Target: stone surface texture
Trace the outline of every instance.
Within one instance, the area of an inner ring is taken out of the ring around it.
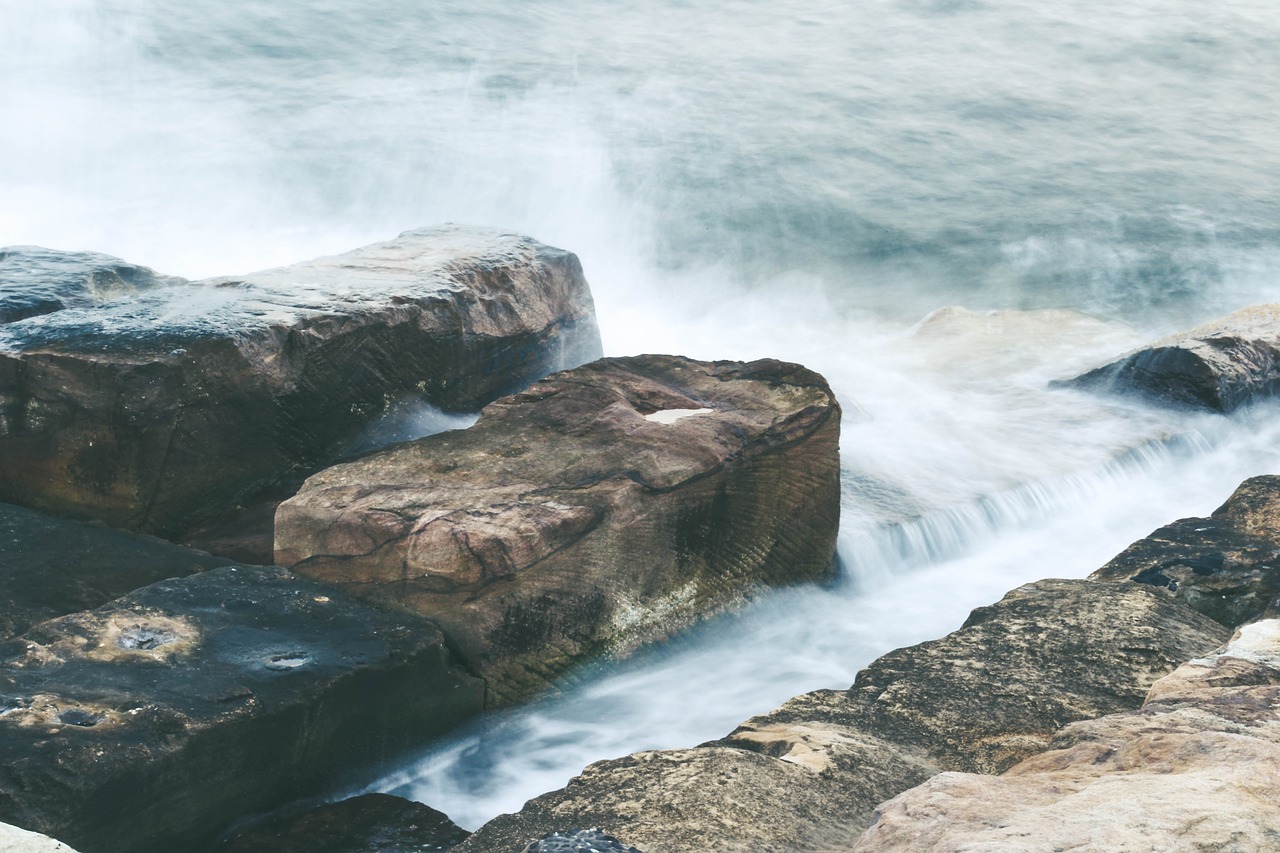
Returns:
[[[528,695],[577,662],[603,654],[620,655],[742,602],[765,586],[832,578],[839,511],[839,407],[824,379],[803,367],[775,361],[707,363],[670,355],[604,359],[551,377],[485,408],[476,425],[386,449],[314,475],[276,515],[276,561],[385,606],[413,611],[438,621],[469,664],[488,681],[493,699],[506,702]]]
[[[11,305],[0,324],[0,500],[171,537],[262,492],[331,462],[366,424],[408,396],[451,411],[471,411],[550,372],[595,358],[601,352],[591,297],[576,256],[519,236],[450,226],[414,231],[348,253],[252,274],[193,282],[164,277],[104,256],[21,248],[0,251],[0,305]]]
[[[64,844],[42,834],[30,832],[8,824],[0,823],[0,849],[7,853],[76,853],[76,851]]]
[[[1109,581],[1130,580],[1167,590],[1189,606],[1232,628],[1266,614],[1280,596],[1280,477],[1271,475],[1249,478],[1209,518],[1189,518],[1176,521],[1139,540],[1090,577]]]
[[[7,504],[0,504],[0,639],[6,639],[48,619],[96,607],[150,583],[228,565],[230,561],[144,535],[127,533],[96,525],[61,519]]]
[[[373,793],[319,806],[297,814],[279,815],[222,839],[210,853],[362,853],[429,853],[450,849],[470,834],[456,825],[444,814],[425,805],[386,794]]]
[[[1116,360],[1061,384],[1113,393],[1133,393],[1165,404],[1227,413],[1255,399],[1274,396],[1280,384],[1280,304],[1249,307],[1214,322],[1162,339]]]
[[[1280,620],[1266,620],[1244,626],[1225,649],[1185,664],[1153,686],[1143,708],[1066,726],[1054,739],[1051,750],[1023,761],[999,777],[946,772],[880,806],[875,822],[851,850],[881,853],[900,851],[1083,851],[1207,851],[1241,853],[1280,849],[1280,647]]]
[[[713,838],[715,850],[730,853],[765,850],[818,851],[847,848],[867,826],[877,804],[945,770],[997,772],[1045,749],[1056,731],[1067,723],[1140,706],[1151,684],[1185,660],[1215,649],[1227,639],[1229,630],[1157,591],[1137,584],[1048,579],[1016,589],[998,603],[975,610],[963,628],[943,638],[890,653],[866,668],[848,691],[825,690],[799,696],[773,712],[749,720],[725,738],[693,749],[647,752],[591,765],[563,789],[532,799],[518,814],[496,817],[455,850],[464,853],[514,849],[565,825],[600,826],[630,846],[666,853],[701,853]]]
[[[634,848],[623,844],[615,838],[596,829],[588,829],[569,832],[554,832],[539,840],[528,845],[521,853],[642,853]]]
[[[411,615],[387,613],[281,569],[232,566],[147,586],[100,608],[40,623],[0,647],[0,819],[62,838],[86,853],[149,853],[198,849],[233,819],[352,782],[352,775],[371,771],[480,710],[482,685],[457,667],[437,628]]]

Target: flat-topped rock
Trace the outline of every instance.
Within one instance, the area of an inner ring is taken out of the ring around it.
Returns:
[[[943,638],[892,652],[871,664],[848,691],[824,690],[798,696],[771,713],[750,719],[725,738],[691,749],[647,752],[591,765],[564,788],[533,799],[516,814],[496,817],[456,848],[456,853],[510,850],[564,825],[599,826],[636,848],[667,853],[753,853],[760,850],[825,851],[844,849],[869,825],[876,805],[944,770],[997,772],[1047,748],[1058,729],[1067,722],[1138,707],[1152,684],[1187,659],[1214,649],[1228,637],[1227,629],[1157,591],[1135,584],[1051,579],[1020,587],[995,604],[976,610],[962,628]]]
[[[1133,393],[1165,404],[1228,413],[1252,400],[1274,396],[1280,385],[1280,304],[1249,307],[1214,322],[1159,340],[1105,365],[1059,384],[1112,393]]]
[[[875,823],[850,850],[880,853],[996,850],[1043,851],[1200,850],[1249,852],[1275,849],[1280,831],[1280,675],[1280,620],[1267,620],[1245,626],[1224,650],[1185,664],[1155,684],[1141,709],[1068,725],[1054,739],[1051,750],[1021,762],[1001,776],[944,773],[878,807]]]
[[[150,585],[98,609],[43,622],[0,648],[0,820],[53,835],[88,853],[149,853],[201,849],[231,820],[354,781],[355,775],[386,769],[385,763],[481,710],[481,684],[456,665],[437,627],[409,614],[388,613],[281,569],[232,566]]]
[[[574,663],[601,654],[622,654],[742,602],[765,586],[832,578],[839,511],[839,407],[824,379],[803,367],[774,361],[706,363],[670,355],[604,359],[551,377],[485,408],[475,426],[402,444],[317,474],[276,513],[276,561],[378,603],[419,613],[438,621],[499,702],[527,696]]]
[[[191,282],[157,275],[100,255],[21,249],[0,250],[0,298],[16,305],[0,325],[0,500],[169,537],[270,487],[328,462],[373,418],[410,395],[450,411],[471,411],[554,370],[595,358],[601,352],[591,297],[576,256],[523,237],[484,230],[446,227],[416,230],[352,252],[252,274]]]
[[[1248,479],[1210,517],[1181,519],[1134,543],[1091,576],[1095,580],[1130,580],[1166,590],[1189,606],[1232,628],[1262,616],[1280,597],[1280,476],[1267,475]]]
[[[97,607],[147,584],[232,564],[228,560],[200,551],[177,546],[149,536],[124,532],[96,525],[62,519],[0,502],[0,639],[5,639],[47,619]]]

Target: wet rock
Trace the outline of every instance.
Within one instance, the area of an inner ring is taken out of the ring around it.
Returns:
[[[425,853],[448,850],[466,838],[469,833],[456,825],[443,813],[422,804],[385,794],[374,793],[326,804],[299,813],[276,816],[245,830],[234,833],[216,846],[212,853],[380,853]]]
[[[316,475],[276,513],[276,558],[299,573],[339,585],[354,595],[428,616],[440,622],[469,664],[486,678],[493,698],[502,703],[529,695],[572,664],[599,654],[623,654],[745,600],[763,586],[831,578],[839,507],[839,407],[824,380],[810,370],[776,361],[706,363],[673,356],[606,359],[552,377],[485,408],[475,426],[396,446]]]
[[[1051,750],[1024,761],[998,777],[946,772],[880,806],[875,821],[852,851],[959,851],[1015,849],[1025,851],[1205,850],[1250,852],[1275,849],[1280,835],[1280,710],[1280,621],[1268,620],[1243,627],[1225,650],[1185,664],[1155,684],[1141,709],[1068,725],[1054,739]]]
[[[1261,617],[1280,595],[1280,477],[1267,475],[1246,480],[1210,517],[1181,519],[1136,542],[1091,576],[1095,579],[1112,581],[1130,580],[1167,591],[1191,607],[1231,628]]]
[[[211,568],[229,565],[230,561],[203,552],[176,546],[149,536],[128,533],[96,525],[60,519],[7,504],[0,504],[0,639],[7,638],[47,619],[99,606],[140,587],[169,578],[185,576]]]
[[[774,712],[751,719],[723,739],[692,749],[641,753],[592,765],[566,787],[531,800],[518,814],[496,817],[456,849],[460,853],[513,849],[565,823],[605,826],[625,843],[666,853],[701,853],[714,838],[716,850],[731,853],[762,850],[828,851],[851,843],[868,825],[876,805],[944,770],[997,772],[1045,749],[1064,723],[1139,706],[1152,683],[1184,660],[1219,646],[1229,634],[1222,626],[1151,589],[1132,584],[1047,579],[1012,591],[1001,602],[975,610],[963,628],[941,639],[893,652],[870,664],[848,691],[824,690],[796,697]]]
[[[596,829],[589,829],[565,833],[561,832],[554,832],[537,841],[529,844],[522,853],[642,853],[632,847],[625,845],[617,839]]]
[[[47,836],[27,831],[4,823],[0,823],[0,849],[8,853],[77,853],[73,849]]]
[[[42,622],[0,648],[0,819],[61,837],[88,853],[144,853],[198,849],[237,816],[265,811],[353,780],[351,775],[370,772],[481,709],[481,684],[456,666],[437,627],[416,617],[377,610],[325,585],[294,576],[282,569],[232,566],[150,585],[97,609]]]
[[[340,255],[244,276],[192,282],[165,278],[102,256],[34,250],[0,252],[0,297],[14,299],[27,292],[44,308],[13,309],[0,327],[0,500],[171,537],[270,488],[332,461],[369,421],[407,397],[422,398],[443,409],[472,411],[555,370],[599,356],[592,301],[576,256],[520,237],[493,232],[448,227],[405,232],[400,237]],[[114,270],[111,288],[94,285],[105,263]]]
[[[1280,305],[1264,305],[1244,309],[1215,322],[1160,340],[1110,363],[1060,384],[1105,392],[1131,393],[1166,404],[1226,413],[1256,399],[1274,396],[1280,384]]]

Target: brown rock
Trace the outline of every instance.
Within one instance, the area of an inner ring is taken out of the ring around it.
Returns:
[[[1273,396],[1280,385],[1280,305],[1264,305],[1247,308],[1212,323],[1163,339],[1112,362],[1060,384],[1107,392],[1134,394],[1168,404],[1227,413],[1254,399]]]
[[[384,770],[386,762],[480,711],[482,686],[458,668],[437,627],[414,616],[382,612],[327,586],[294,576],[282,569],[232,566],[150,585],[100,608],[44,622],[0,647],[0,819],[62,838],[86,853],[155,853],[198,849],[233,819],[353,782],[353,775]]]
[[[1093,579],[1112,581],[1130,580],[1166,590],[1188,605],[1230,628],[1261,617],[1280,595],[1280,476],[1262,476],[1247,480],[1208,518],[1186,518],[1163,527],[1131,546],[1092,575]]]
[[[531,800],[518,814],[498,817],[476,831],[456,853],[514,849],[552,829],[570,825],[597,825],[637,848],[672,853],[829,850],[851,843],[868,823],[877,804],[945,769],[1000,770],[1047,747],[1055,731],[1064,723],[1138,706],[1152,683],[1181,661],[1219,646],[1228,632],[1217,623],[1144,586],[1049,579],[1021,587],[996,604],[975,610],[964,627],[944,638],[890,653],[863,670],[849,691],[819,691],[794,698],[774,712],[749,720],[724,739],[694,749],[643,753],[590,766],[565,788]]]
[[[573,663],[600,653],[622,654],[744,600],[765,585],[831,578],[839,510],[839,407],[824,380],[805,368],[773,361],[704,363],[669,355],[601,360],[552,377],[487,407],[474,427],[396,446],[313,476],[276,514],[276,560],[302,574],[336,584],[357,596],[429,616],[441,623],[468,663],[484,676],[496,701],[511,701],[537,690]]]
[[[447,410],[473,410],[546,374],[599,356],[591,297],[575,255],[524,238],[493,232],[446,227],[419,230],[345,254],[239,277],[194,282],[165,278],[102,256],[19,249],[0,251],[0,298],[52,292],[7,312],[0,326],[0,500],[169,537],[332,460],[369,421],[404,397],[417,395]],[[95,283],[113,275],[110,289]]]
[[[1055,738],[1052,750],[1026,760],[998,778],[946,772],[880,806],[875,823],[851,849],[855,851],[1031,851],[1208,850],[1249,852],[1276,849],[1280,837],[1280,697],[1280,621],[1268,620],[1245,626],[1225,649],[1204,659],[1193,660],[1154,685],[1142,709],[1069,725]]]

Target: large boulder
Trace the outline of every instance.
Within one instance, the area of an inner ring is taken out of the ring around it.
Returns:
[[[1143,708],[1067,726],[1054,739],[1051,750],[1026,760],[997,777],[946,772],[880,806],[874,823],[851,850],[881,853],[995,850],[1044,851],[1190,850],[1247,852],[1276,849],[1280,834],[1280,638],[1280,620],[1267,620],[1245,626],[1224,650],[1189,662],[1153,686]]]
[[[496,817],[456,848],[456,853],[514,850],[549,831],[567,825],[598,826],[637,848],[675,853],[700,853],[708,849],[733,853],[762,850],[828,851],[853,842],[869,823],[876,805],[944,770],[997,772],[1048,747],[1055,732],[1067,722],[1138,707],[1152,683],[1186,659],[1218,647],[1230,634],[1224,627],[1156,591],[1136,584],[1049,579],[1021,587],[996,604],[977,609],[962,628],[946,637],[890,653],[871,664],[848,691],[824,690],[797,697],[773,712],[751,719],[723,739],[691,749],[641,753],[592,765],[565,787],[531,800],[518,814]]]
[[[487,680],[493,700],[506,703],[534,692],[573,663],[601,654],[622,654],[741,602],[764,586],[832,578],[839,511],[839,406],[823,378],[800,366],[773,361],[706,363],[669,355],[605,359],[549,378],[485,408],[475,426],[402,444],[314,475],[276,514],[276,561],[380,604],[426,615],[440,622],[467,662]]]
[[[1161,528],[1133,544],[1092,575],[1093,579],[1112,581],[1129,580],[1166,590],[1189,606],[1232,628],[1262,616],[1280,598],[1280,477],[1269,475],[1248,479],[1208,518],[1185,518]]]
[[[1280,385],[1280,304],[1249,307],[1212,323],[1156,341],[1117,360],[1059,384],[1107,392],[1128,393],[1171,405],[1227,413],[1252,400],[1274,396]]]
[[[0,251],[0,336],[0,500],[168,536],[332,460],[373,417],[411,395],[444,409],[469,412],[554,370],[595,358],[601,352],[591,298],[576,256],[515,235],[445,226],[418,230],[344,254],[243,276],[186,282],[97,255],[19,248]]]
[[[386,769],[385,763],[481,710],[482,685],[456,665],[438,628],[416,616],[383,612],[325,585],[291,575],[283,569],[232,566],[150,585],[100,608],[44,622],[0,646],[0,819],[62,838],[85,853],[148,853],[198,849],[233,819],[355,781],[352,775]]]
[[[200,551],[177,546],[149,536],[124,532],[96,525],[62,519],[0,502],[0,640],[22,632],[38,622],[82,610],[91,609],[148,584],[227,565],[231,561]]]

